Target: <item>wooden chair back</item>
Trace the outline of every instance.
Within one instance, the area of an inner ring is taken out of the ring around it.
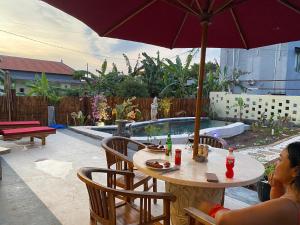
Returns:
[[[223,139],[218,137],[216,137],[205,135],[200,135],[199,138],[199,144],[205,144],[209,145],[213,147],[226,149],[228,146],[227,142]],[[192,142],[193,142],[194,137],[192,137],[188,140]]]
[[[187,208],[185,208],[186,215],[188,216],[188,225],[216,225],[216,223],[215,219],[206,214],[199,210],[195,208],[191,207]]]
[[[104,225],[111,225],[115,223],[110,222],[116,220],[115,209],[115,201],[112,189],[113,187],[115,188],[116,173],[113,171],[85,167],[80,169],[77,174],[80,180],[84,182],[86,185],[89,196],[91,220],[94,219]],[[105,172],[107,175],[107,183],[106,187],[99,184],[93,181],[92,174],[97,172]],[[125,173],[127,177],[132,175]]]
[[[138,199],[140,204],[139,207],[139,218],[137,218],[138,224],[142,225],[151,224],[163,220],[165,225],[170,225],[170,202],[176,200],[174,195],[167,193],[158,193],[140,192],[130,191],[132,187],[131,186],[134,173],[127,171],[119,171],[108,169],[85,167],[78,170],[77,177],[85,183],[88,191],[90,203],[90,214],[93,219],[104,225],[115,225],[117,220],[116,209],[130,203],[130,199]],[[163,199],[164,208],[163,214],[155,217],[151,216],[151,199]],[[92,173],[101,173],[107,175],[107,185],[99,184],[93,180]],[[116,175],[121,175],[125,176],[126,183],[127,185],[126,190],[122,189],[116,189]],[[125,200],[117,205],[116,203],[116,198]]]
[[[107,138],[103,139],[101,145],[103,149],[104,149],[106,153],[107,167],[110,168],[114,165],[116,170],[128,170],[132,171],[133,169],[133,162],[128,157],[128,144],[130,143],[136,145],[137,145],[138,149],[141,149],[147,147],[141,143],[135,141],[125,137],[115,136]]]

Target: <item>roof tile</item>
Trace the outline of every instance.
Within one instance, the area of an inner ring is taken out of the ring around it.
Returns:
[[[61,62],[50,61],[25,58],[8,56],[0,55],[0,69],[7,70],[25,71],[32,72],[44,72],[47,74],[56,74],[73,75],[74,71],[75,70]]]

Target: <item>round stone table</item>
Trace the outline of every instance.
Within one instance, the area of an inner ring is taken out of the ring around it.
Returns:
[[[173,225],[183,225],[187,224],[187,218],[184,212],[184,208],[191,207],[197,207],[201,201],[208,201],[217,203],[221,203],[224,188],[231,187],[243,186],[255,183],[263,176],[264,171],[264,167],[261,163],[247,155],[244,155],[238,152],[234,153],[236,157],[234,171],[234,177],[231,179],[226,178],[225,174],[226,168],[225,163],[227,152],[227,150],[210,147],[210,151],[208,157],[208,161],[203,163],[197,162],[192,159],[192,151],[184,148],[184,145],[174,145],[173,150],[177,148],[182,149],[182,154],[181,165],[179,170],[163,174],[159,171],[153,170],[146,167],[145,161],[149,159],[165,159],[174,162],[174,152],[172,157],[167,156],[163,153],[152,152],[146,148],[139,151],[134,154],[133,159],[134,165],[137,169],[146,174],[161,180],[165,181],[166,192],[170,192],[176,196],[176,201],[171,204],[171,219]],[[218,176],[219,183],[206,182],[205,172],[214,173]]]

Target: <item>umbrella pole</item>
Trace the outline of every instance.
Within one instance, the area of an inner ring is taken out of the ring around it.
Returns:
[[[198,151],[199,137],[199,133],[201,120],[202,108],[202,102],[203,82],[205,74],[205,60],[206,56],[207,40],[208,25],[208,21],[203,21],[202,26],[201,48],[201,54],[199,70],[199,75],[197,92],[196,109],[195,121],[194,134],[193,156],[193,160],[197,155]]]

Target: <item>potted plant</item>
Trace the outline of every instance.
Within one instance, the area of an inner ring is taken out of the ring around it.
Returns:
[[[125,131],[126,127],[126,124],[140,119],[141,117],[141,113],[139,109],[138,108],[137,109],[138,105],[134,105],[133,102],[136,98],[137,97],[133,97],[128,99],[121,104],[117,104],[114,110],[113,114],[116,114],[116,121],[115,121],[118,126],[117,131],[114,135],[121,136],[129,137],[130,135],[129,133]]]
[[[269,200],[270,200],[270,193],[271,187],[269,183],[268,182],[268,176],[272,173],[274,172],[275,168],[275,163],[272,163],[265,167],[265,169],[264,178],[257,183],[257,191],[259,200],[263,202]]]

